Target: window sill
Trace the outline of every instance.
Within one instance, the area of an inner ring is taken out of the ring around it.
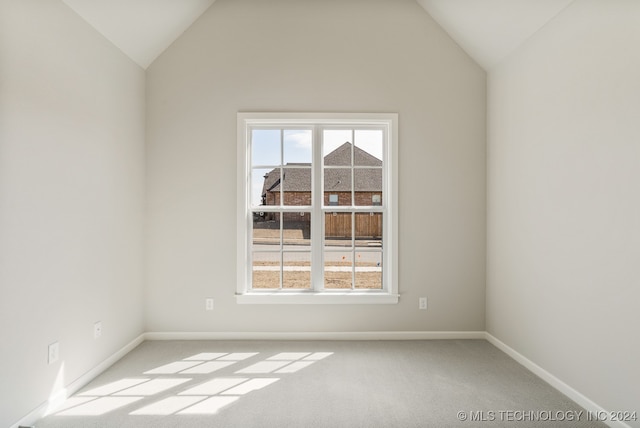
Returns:
[[[325,292],[321,293],[317,292],[250,292],[252,293],[236,294],[236,302],[239,304],[397,304],[399,300],[399,295],[386,293],[356,292]]]

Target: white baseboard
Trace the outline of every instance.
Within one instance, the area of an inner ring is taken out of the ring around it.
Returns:
[[[136,338],[112,355],[68,385],[54,396],[14,424],[9,428],[19,428],[19,426],[30,426],[43,417],[54,412],[59,405],[65,400],[83,387],[144,341],[144,333]]]
[[[429,340],[444,339],[448,340],[455,339],[485,339],[485,331],[374,331],[369,332],[149,332],[144,335],[146,340]]]
[[[553,387],[565,395],[592,414],[609,414],[605,409],[598,405],[587,397],[556,377],[521,354],[486,331],[485,336],[486,340],[508,355],[536,375]],[[624,422],[618,421],[613,421],[605,420],[604,423],[611,427],[620,428],[632,428]]]

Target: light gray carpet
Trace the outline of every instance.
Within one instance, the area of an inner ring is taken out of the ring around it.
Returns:
[[[77,405],[48,416],[37,423],[36,428],[97,428],[128,427],[132,428],[205,427],[443,427],[510,426],[533,427],[606,427],[602,424],[588,421],[586,410],[578,420],[561,421],[557,418],[577,419],[581,408],[485,340],[432,340],[426,341],[154,341],[143,343],[73,397]],[[101,415],[108,405],[122,405]],[[476,421],[459,419],[459,411]],[[534,418],[551,418],[556,420],[530,421]],[[188,371],[214,371],[207,374]]]

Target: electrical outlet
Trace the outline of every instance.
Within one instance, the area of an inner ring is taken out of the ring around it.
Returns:
[[[48,347],[48,364],[52,364],[58,361],[59,357],[59,342],[51,343]]]
[[[213,311],[214,307],[214,299],[212,298],[206,298],[205,301],[205,307],[206,311]]]
[[[102,332],[102,328],[101,321],[97,321],[99,322],[94,323],[94,338],[97,339],[101,337]]]
[[[420,297],[419,300],[419,309],[422,310],[426,310],[427,308],[427,298],[425,297]]]

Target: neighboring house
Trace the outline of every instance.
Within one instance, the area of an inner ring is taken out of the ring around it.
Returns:
[[[351,206],[353,196],[355,206],[374,206],[381,205],[382,197],[382,161],[356,146],[353,148],[354,164],[356,168],[344,168],[351,166],[351,155],[352,145],[348,141],[324,157],[324,206]],[[284,199],[284,206],[311,206],[311,164],[307,163],[285,164],[282,169],[276,168],[265,174],[262,192],[262,205],[280,205],[281,193]],[[352,233],[350,213],[326,213],[325,218],[325,237],[350,237]],[[355,233],[357,238],[368,238],[381,237],[381,213],[372,213],[367,215],[356,215]],[[305,227],[300,222],[308,223],[310,219],[309,212],[296,214],[288,213],[284,214],[284,227]],[[265,213],[265,220],[274,220],[274,214]]]

